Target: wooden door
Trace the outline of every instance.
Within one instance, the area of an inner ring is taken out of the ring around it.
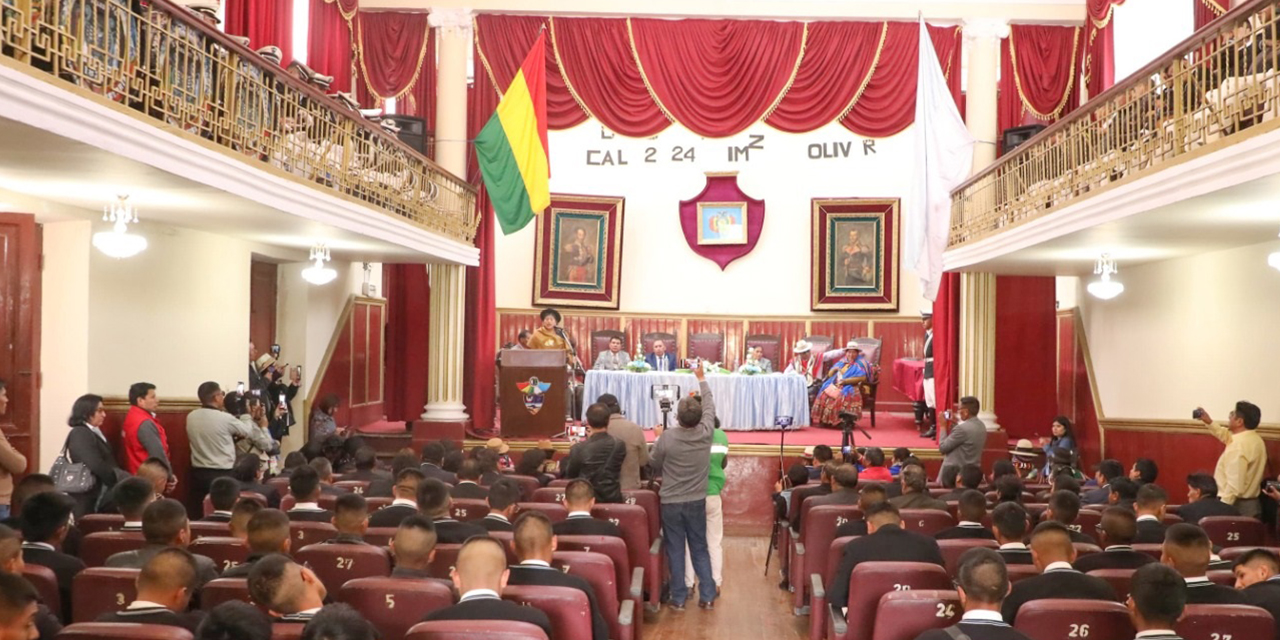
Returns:
[[[277,281],[277,264],[254,260],[251,265],[250,302],[250,339],[261,353],[268,353],[270,346],[276,341]]]
[[[0,213],[0,379],[7,381],[8,411],[0,417],[0,430],[29,461],[28,470],[36,466],[39,443],[40,331],[41,282],[40,277],[40,231],[32,215]]]

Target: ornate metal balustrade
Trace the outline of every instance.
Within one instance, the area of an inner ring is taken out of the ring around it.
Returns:
[[[1276,25],[1280,6],[1275,0],[1249,0],[1122,82],[1089,101],[1002,158],[954,190],[949,248],[976,242],[1111,188],[1280,126],[1280,26]]]
[[[337,100],[331,98],[167,0],[0,0],[0,64],[21,68],[54,83],[70,85],[150,119],[213,143],[249,162],[272,167],[327,190],[363,202],[420,227],[466,243],[473,242],[478,222],[474,189]]]

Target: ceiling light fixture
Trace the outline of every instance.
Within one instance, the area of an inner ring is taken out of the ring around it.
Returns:
[[[301,273],[304,280],[315,285],[324,285],[334,280],[337,276],[337,271],[324,265],[331,260],[329,248],[324,243],[318,243],[312,247],[309,260],[314,261],[314,265],[305,269]]]
[[[1110,300],[1121,294],[1124,290],[1124,286],[1121,282],[1112,279],[1112,274],[1118,273],[1115,263],[1108,254],[1103,253],[1096,263],[1094,273],[1101,276],[1099,280],[1088,284],[1087,289],[1090,294],[1102,300]]]
[[[93,245],[106,255],[119,259],[132,257],[147,248],[148,243],[145,237],[135,234],[128,233],[128,223],[138,224],[137,212],[127,202],[129,195],[119,195],[115,203],[104,207],[103,220],[112,224],[112,230],[95,233],[92,239]]]

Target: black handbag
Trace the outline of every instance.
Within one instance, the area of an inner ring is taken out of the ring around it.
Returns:
[[[82,494],[92,490],[97,481],[91,470],[86,464],[73,462],[68,454],[67,444],[64,442],[64,448],[54,462],[51,468],[50,474],[54,481],[56,491],[71,494]]]

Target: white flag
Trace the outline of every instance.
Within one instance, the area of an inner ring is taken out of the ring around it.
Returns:
[[[904,219],[906,263],[920,278],[925,298],[935,301],[942,274],[942,256],[948,241],[951,212],[951,191],[969,177],[972,165],[972,148],[975,143],[956,107],[925,24],[922,18],[919,23],[918,72],[915,117],[915,155],[912,188],[906,202]]]

